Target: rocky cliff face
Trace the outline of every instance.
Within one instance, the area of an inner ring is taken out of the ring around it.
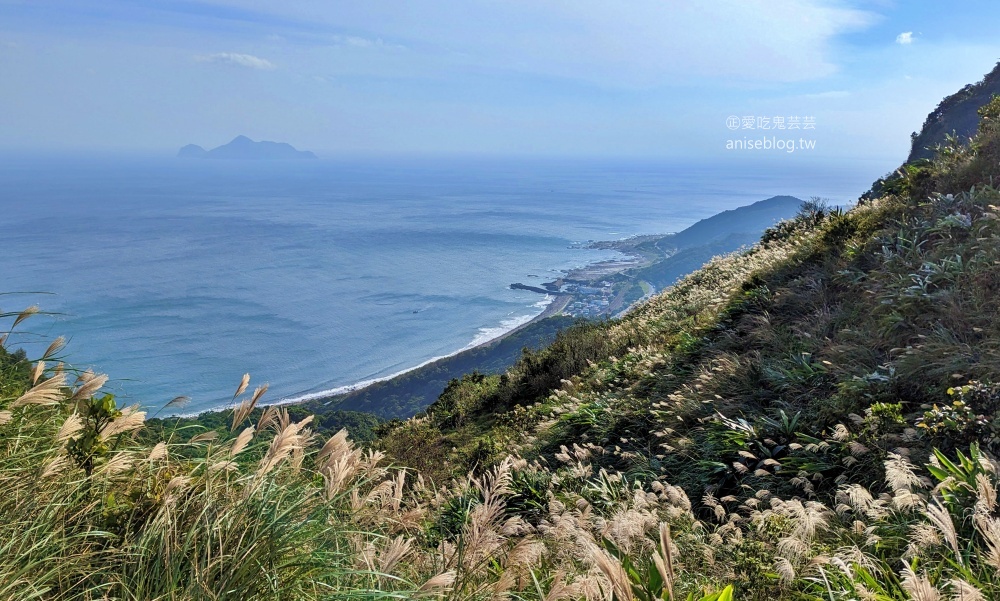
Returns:
[[[957,92],[943,99],[936,109],[928,115],[920,131],[913,134],[911,150],[907,160],[908,163],[921,159],[931,159],[934,153],[934,147],[944,142],[947,135],[954,133],[961,141],[966,141],[976,133],[979,120],[978,109],[990,101],[993,95],[1000,94],[1000,62],[981,82],[967,85]]]

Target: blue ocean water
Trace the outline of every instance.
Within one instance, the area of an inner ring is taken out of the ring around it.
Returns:
[[[65,158],[6,159],[0,167],[0,230],[3,236],[0,292],[42,291],[50,294],[0,295],[0,309],[10,311],[35,303],[56,315],[35,316],[22,325],[7,347],[23,346],[36,356],[56,335],[68,336],[67,358],[77,367],[90,367],[111,377],[109,387],[126,403],[138,402],[154,410],[180,394],[193,398],[185,413],[226,406],[244,371],[252,374],[252,384],[270,383],[266,400],[292,399],[387,376],[496,336],[540,313],[545,303],[540,294],[508,289],[510,282],[544,282],[573,267],[614,256],[608,252],[571,248],[574,243],[680,230],[701,218],[778,194],[827,197],[835,202],[850,202],[885,170],[883,165],[790,164],[785,168],[618,161],[528,161],[489,159],[378,159],[266,163],[161,159]]]

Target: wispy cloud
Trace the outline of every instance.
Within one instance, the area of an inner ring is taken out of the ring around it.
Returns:
[[[267,60],[253,55],[238,53],[223,52],[207,55],[196,56],[194,59],[200,62],[208,62],[229,64],[244,67],[261,70],[272,70],[276,68],[274,64]]]
[[[676,85],[682,81],[703,81],[719,78],[728,81],[792,82],[819,79],[838,71],[835,41],[840,35],[866,29],[881,18],[876,13],[825,0],[719,0],[710,3],[664,2],[660,0],[634,0],[625,8],[600,0],[577,0],[573,2],[491,2],[487,0],[469,0],[457,11],[453,1],[435,0],[419,3],[373,2],[320,10],[333,2],[315,0],[311,20],[351,34],[332,36],[335,46],[374,49],[402,45],[410,50],[408,61],[437,75],[445,71],[516,73],[630,89]],[[290,3],[302,10],[304,3]]]
[[[896,43],[902,45],[907,45],[912,44],[914,40],[912,31],[900,33],[896,38]]]
[[[335,35],[333,38],[334,44],[359,48],[379,48],[394,49],[398,50],[405,49],[405,46],[398,44],[386,42],[381,38],[370,38],[358,36]]]

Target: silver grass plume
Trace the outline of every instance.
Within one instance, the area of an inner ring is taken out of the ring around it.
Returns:
[[[245,373],[242,377],[241,382],[236,391],[233,397],[233,401],[245,391],[249,384],[250,380],[250,373]]]
[[[46,406],[58,404],[63,399],[63,393],[62,389],[65,385],[66,379],[65,373],[57,373],[52,377],[37,384],[23,394],[11,404],[11,408],[16,408],[27,405],[41,405]]]

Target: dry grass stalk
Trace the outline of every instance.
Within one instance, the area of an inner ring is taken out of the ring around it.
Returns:
[[[67,441],[73,436],[83,429],[84,425],[82,420],[79,414],[73,412],[64,422],[57,433],[56,442],[61,445]]]
[[[208,467],[208,473],[225,472],[231,472],[238,471],[239,467],[236,462],[229,460],[223,460],[214,463]]]
[[[188,476],[174,476],[167,484],[163,493],[166,505],[170,505],[175,501],[191,486],[192,478]]]
[[[977,491],[977,500],[975,509],[978,514],[989,515],[993,513],[997,505],[997,491],[991,478],[986,474],[981,473],[976,475]]]
[[[269,389],[269,385],[270,384],[266,383],[257,387],[251,397],[252,404],[256,404],[263,395]]]
[[[29,317],[38,313],[40,309],[37,305],[32,305],[21,311],[15,319],[11,327],[11,330],[15,329],[19,324]]]
[[[673,542],[671,537],[669,524],[665,523],[660,523],[659,530],[660,545],[659,554],[654,554],[654,560],[664,582],[664,587],[668,595],[668,600],[673,601],[674,597],[673,584],[675,580],[675,574],[673,556]]]
[[[420,597],[439,595],[443,595],[445,591],[455,583],[457,575],[454,571],[446,571],[432,577],[423,583],[417,590],[415,596]]]
[[[890,487],[893,491],[920,489],[925,488],[927,482],[917,474],[915,466],[904,456],[894,453],[889,453],[888,458],[884,463],[885,468],[886,480]]]
[[[91,398],[107,382],[108,378],[105,374],[96,374],[89,369],[79,377],[80,385],[70,398],[71,401],[74,401]]]
[[[949,582],[952,591],[951,596],[951,601],[986,601],[984,594],[975,586],[964,580],[956,578]]]
[[[391,541],[382,552],[378,555],[378,565],[380,570],[384,573],[391,573],[398,563],[412,552],[412,540],[401,535],[399,535]]]
[[[344,489],[346,484],[355,474],[359,463],[360,451],[354,451],[335,460],[329,458],[320,470],[324,480],[326,497],[331,500],[338,496]],[[356,508],[359,509],[364,503],[359,500]],[[373,493],[378,493],[378,488]],[[383,483],[389,485],[392,483]]]
[[[232,432],[244,422],[253,410],[261,397],[268,390],[268,383],[256,388],[251,398],[242,402],[234,409],[233,416],[233,421],[230,430]]]
[[[133,458],[128,452],[117,452],[100,468],[99,473],[106,476],[111,476],[119,474],[128,470],[133,465]]]
[[[120,416],[103,427],[100,432],[101,436],[106,439],[141,428],[145,420],[146,412],[140,411],[138,405],[134,405],[125,409]]]
[[[991,566],[996,573],[1000,576],[1000,520],[992,517],[982,517],[974,521],[978,531],[983,537],[986,544],[986,550],[985,559],[987,564]]]
[[[405,470],[400,469],[393,480],[393,490],[391,502],[391,507],[395,512],[399,512],[401,507],[405,486],[405,480],[406,474]]]
[[[289,457],[295,449],[301,449],[305,444],[308,438],[300,432],[312,421],[313,416],[309,416],[300,422],[287,425],[271,442],[269,449],[262,459],[257,472],[258,477],[265,475],[273,469],[282,461]]]
[[[241,382],[236,391],[233,397],[233,401],[242,394],[247,388],[249,384],[250,380],[250,373],[245,373],[242,377]]]
[[[209,442],[215,440],[219,437],[219,432],[212,430],[197,434],[189,440],[189,444],[197,444],[205,442]]]
[[[630,601],[634,600],[634,594],[632,590],[630,582],[626,573],[620,562],[605,551],[594,546],[592,558],[595,564],[607,580],[614,598],[620,601]]]
[[[33,370],[31,381],[33,385],[37,384],[40,378],[43,374],[45,369],[45,362],[40,360],[41,361],[36,362],[35,366]]]
[[[234,457],[243,451],[248,445],[252,439],[255,432],[254,426],[249,426],[242,431],[237,437],[233,444],[233,446],[230,451],[230,457]]]
[[[257,423],[256,430],[259,432],[263,431],[275,422],[277,412],[279,407],[275,405],[268,406],[263,409],[261,416]]]
[[[41,478],[45,479],[59,475],[72,466],[72,462],[65,455],[60,455],[50,462],[41,473]]]
[[[167,447],[165,443],[161,441],[154,446],[147,457],[147,461],[152,463],[152,462],[165,460],[169,458]]]
[[[341,429],[324,444],[317,454],[316,459],[316,464],[322,468],[332,462],[340,460],[343,456],[353,451],[353,445],[348,438],[348,433],[346,429]]]
[[[28,405],[36,405],[49,406],[57,404],[64,398],[62,389],[65,386],[66,378],[64,373],[57,373],[52,377],[34,386],[23,394],[11,404],[11,408],[16,408]]]
[[[42,360],[46,360],[52,357],[66,346],[66,340],[62,335],[49,344],[42,356]]]
[[[230,432],[234,432],[245,420],[250,415],[255,405],[248,399],[243,401],[233,409],[233,416],[230,428]]]
[[[911,595],[913,601],[941,601],[941,592],[934,587],[925,574],[918,575],[908,566],[904,566],[902,573],[902,586],[905,591]]]
[[[183,407],[190,403],[192,397],[184,396],[178,396],[169,401],[165,406],[165,408],[178,408]]]
[[[784,584],[790,584],[794,581],[796,576],[794,567],[789,559],[782,557],[778,557],[775,564],[775,570]]]
[[[942,506],[939,502],[936,501],[926,506],[925,512],[930,521],[938,530],[944,539],[952,549],[955,558],[961,566],[964,564],[954,523],[947,509]]]

